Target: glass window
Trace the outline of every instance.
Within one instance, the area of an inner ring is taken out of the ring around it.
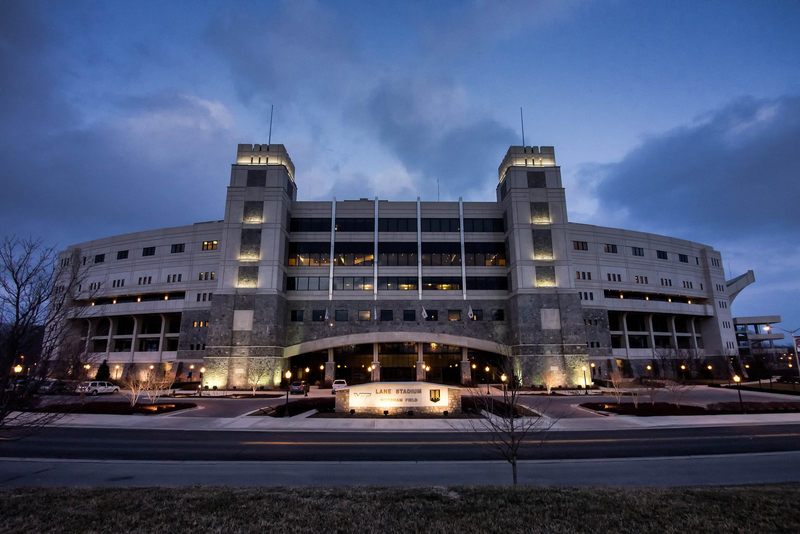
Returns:
[[[127,250],[122,250],[117,252],[117,260],[120,260],[127,259],[129,251]]]
[[[255,170],[251,169],[247,171],[247,180],[246,185],[249,187],[265,187],[266,181],[267,173],[265,169],[261,169]]]
[[[658,259],[668,260],[668,255],[666,251],[658,250],[657,251],[657,255]]]
[[[346,322],[348,319],[348,310],[344,309],[339,309],[335,310],[335,320],[338,321]]]
[[[527,176],[528,188],[546,188],[546,176],[544,171],[528,171]]]
[[[588,242],[584,241],[573,241],[573,246],[574,250],[585,251],[589,250],[588,249]]]
[[[218,241],[216,240],[211,240],[209,241],[203,241],[202,244],[202,250],[204,251],[217,250],[218,246]]]
[[[172,244],[171,247],[171,253],[183,253],[185,250],[185,246],[184,242],[179,244]]]
[[[644,256],[644,249],[640,247],[631,247],[632,249],[632,255],[637,256]]]
[[[438,321],[438,310],[425,310],[425,311],[427,315],[426,321],[432,321],[430,322]]]
[[[617,245],[615,244],[605,244],[604,247],[604,251],[607,253],[614,253],[614,254],[618,253]]]
[[[389,309],[383,309],[381,310],[380,311],[380,321],[392,321],[393,319],[393,310]]]
[[[304,310],[291,310],[291,321],[294,322],[303,322],[303,320]]]
[[[335,230],[342,232],[374,232],[374,218],[336,218]]]
[[[155,247],[144,247],[142,251],[142,256],[154,256],[155,254]]]
[[[476,321],[482,321],[483,319],[483,310],[481,309],[473,309],[472,312],[472,316],[471,320]]]
[[[94,258],[94,263],[103,263],[105,260],[105,254],[96,254]]]
[[[290,218],[290,232],[330,232],[331,228],[331,218]]]
[[[360,310],[358,313],[358,317],[359,321],[367,321],[371,320],[371,311],[369,310]]]
[[[684,254],[679,254],[679,261],[683,263],[688,263],[688,255]]]
[[[403,321],[411,322],[416,321],[416,310],[412,309],[408,310],[407,308],[407,310],[403,310]]]
[[[325,320],[325,310],[312,310],[312,321],[317,322],[321,322]]]
[[[461,310],[448,310],[448,321],[461,321]]]
[[[496,310],[492,310],[492,321],[504,321],[505,319],[505,313],[504,309],[494,309]]]

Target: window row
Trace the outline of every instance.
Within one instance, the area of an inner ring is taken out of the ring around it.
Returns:
[[[205,292],[203,293],[197,293],[196,298],[196,302],[201,302],[212,301],[213,295],[213,293]]]
[[[376,321],[387,322],[394,321],[394,310],[388,309],[365,309],[356,311],[355,317],[360,321]],[[472,321],[484,321],[484,313],[483,309],[473,309],[469,308],[465,314],[462,309],[448,309],[446,313],[447,321],[453,322],[465,320]],[[427,309],[423,307],[419,317],[424,321],[438,321],[439,315],[439,310]],[[312,310],[311,322],[322,322],[331,320],[328,310]],[[333,318],[336,322],[345,322],[349,320],[349,309],[334,309]],[[416,309],[404,309],[402,315],[402,322],[415,322],[417,318]],[[290,322],[305,322],[305,310],[290,310]],[[505,314],[503,309],[492,309],[489,315],[490,321],[505,321]]]
[[[177,274],[173,274],[167,275],[167,283],[173,283],[182,281],[182,275],[183,274],[179,273]]]
[[[202,250],[216,250],[218,246],[218,241],[214,240],[215,241],[203,241],[202,246]],[[154,256],[156,253],[156,246],[142,247],[142,257]],[[179,243],[177,244],[172,244],[170,250],[171,253],[181,253],[185,252],[185,243]],[[116,254],[116,260],[124,260],[129,258],[129,250],[119,250]],[[96,264],[105,262],[105,254],[96,254],[94,257],[94,263]],[[69,258],[62,259],[62,266],[69,264]],[[86,256],[83,259],[83,264],[86,265]]]
[[[287,277],[286,290],[291,291],[327,291],[329,287],[329,277]],[[337,291],[372,291],[374,287],[373,277],[345,276],[333,278],[333,289]],[[508,291],[508,277],[467,277],[467,290],[482,291]],[[418,290],[418,277],[378,277],[378,290],[397,291]],[[426,290],[462,290],[462,277],[422,277],[422,287]]]
[[[589,244],[587,241],[573,240],[573,249],[580,251],[589,251]],[[619,251],[617,244],[605,243],[604,242],[603,247],[604,252],[607,253],[617,254]],[[642,257],[646,255],[642,247],[631,247],[631,255]],[[668,252],[663,250],[656,250],[656,258],[664,260],[668,260],[669,256]],[[689,263],[689,256],[686,254],[679,254],[677,256],[680,263]],[[696,264],[699,264],[699,258],[695,256]]]

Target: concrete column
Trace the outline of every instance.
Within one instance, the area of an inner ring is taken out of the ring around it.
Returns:
[[[421,229],[421,204],[420,197],[417,197],[416,206],[417,230],[417,266],[418,288],[418,299],[422,300],[423,295],[422,274]]]
[[[93,323],[92,319],[86,319],[87,325],[87,329],[86,340],[84,346],[84,353],[88,353],[91,346],[91,339],[93,336],[94,329],[93,328]]]
[[[671,314],[670,319],[670,330],[672,337],[672,343],[675,350],[678,350],[678,345],[676,332],[675,321],[675,316]]]
[[[464,220],[463,200],[459,196],[459,215],[460,237],[461,267],[462,291],[462,298],[467,301],[466,275],[465,264],[465,243]]]
[[[334,283],[333,284],[334,272],[335,237],[336,200],[335,196],[331,203],[331,219],[330,242],[329,276],[328,300],[332,300]]]
[[[166,318],[164,314],[160,314],[161,320],[161,327],[159,340],[159,344],[158,361],[161,362],[163,361],[163,355],[165,339],[166,322]]]
[[[416,381],[423,381],[425,378],[425,367],[423,351],[423,343],[417,343],[417,352],[416,375]]]
[[[134,361],[134,352],[136,351],[137,337],[138,339],[139,322],[136,316],[131,316],[134,322],[132,334],[131,343],[130,359],[133,364]]]
[[[471,383],[472,374],[471,371],[471,366],[468,357],[468,351],[467,347],[462,347],[462,356],[460,364],[461,376],[461,385],[467,385]]]
[[[379,343],[373,343],[373,353],[372,364],[371,381],[380,381],[380,372],[379,349]]]
[[[379,225],[379,203],[377,195],[374,200],[374,232],[373,253],[374,257],[373,264],[373,299],[377,301],[378,297],[378,243],[379,235],[378,237]],[[373,318],[373,320],[377,320],[377,318]]]
[[[647,324],[650,342],[651,351],[655,358],[655,341],[653,329],[653,315],[648,313],[647,318]]]
[[[328,352],[328,358],[325,364],[325,373],[324,382],[327,384],[331,384],[335,377],[335,372],[334,349],[329,347]]]
[[[695,317],[692,317],[690,321],[691,335],[692,333],[691,343],[691,347],[697,352],[698,348],[696,336]]]
[[[109,328],[108,332],[106,349],[105,354],[105,358],[108,359],[111,349],[115,323],[114,319],[111,317],[108,318],[109,324]]]

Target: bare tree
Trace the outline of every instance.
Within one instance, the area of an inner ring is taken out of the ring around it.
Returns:
[[[468,419],[473,431],[487,435],[487,445],[501,456],[511,465],[513,485],[517,485],[519,452],[523,444],[541,444],[546,437],[546,433],[550,430],[557,420],[546,417],[520,404],[521,381],[514,373],[514,358],[511,358],[503,368],[502,398],[496,398],[486,393],[480,388],[472,389],[471,393],[482,413],[482,417],[475,419]]]
[[[174,383],[175,379],[175,375],[173,371],[165,366],[157,365],[150,365],[146,375],[146,387],[144,391],[145,395],[151,404],[155,404],[159,398],[163,395],[165,391],[169,391]]]
[[[622,402],[623,391],[622,387],[624,378],[622,373],[619,369],[615,367],[609,374],[609,382],[611,385],[613,393],[618,405]]]
[[[143,374],[132,368],[126,375],[122,382],[129,400],[131,407],[135,406],[149,385],[147,374]]]
[[[45,424],[54,418],[53,414],[21,414],[21,410],[30,407],[41,383],[60,363],[59,358],[66,353],[62,349],[70,343],[74,333],[69,319],[76,317],[78,312],[71,306],[83,275],[77,263],[66,257],[60,261],[54,249],[46,246],[39,240],[7,237],[0,244],[0,429],[10,426]],[[31,350],[38,351],[35,358],[22,352]]]
[[[251,387],[253,396],[256,397],[256,391],[259,386],[263,386],[274,371],[274,367],[272,361],[265,358],[250,358],[248,361],[246,376],[247,383]]]

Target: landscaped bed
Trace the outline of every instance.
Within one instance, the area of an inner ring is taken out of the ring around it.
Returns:
[[[658,489],[640,488],[619,489],[615,488],[579,489],[510,487],[390,488],[262,488],[244,489],[207,487],[118,489],[17,489],[0,492],[0,532],[19,533],[103,532],[167,532],[174,534],[208,532],[311,532],[322,533],[347,532],[403,532],[482,533],[597,532],[641,533],[800,532],[800,513],[794,504],[800,499],[800,488],[796,485]],[[324,484],[324,470],[319,481]]]
[[[384,416],[371,413],[361,413],[335,412],[335,398],[304,398],[297,400],[293,400],[288,403],[288,416],[295,416],[313,410],[318,412],[309,417],[324,418],[385,418],[402,419],[406,418],[427,419],[448,417],[453,418],[469,418],[480,417],[480,411],[489,411],[497,415],[505,415],[507,411],[506,404],[500,399],[494,399],[479,397],[462,397],[462,413],[456,414],[430,414],[415,412],[412,407],[406,412]],[[287,417],[287,405],[282,403],[275,406],[261,409],[251,415],[258,416]],[[516,416],[536,416],[537,414],[528,408],[518,405]]]
[[[50,413],[77,414],[135,415],[155,415],[183,410],[196,407],[196,404],[189,402],[172,403],[166,402],[159,402],[155,404],[145,403],[138,403],[133,407],[129,402],[109,401],[92,401],[84,403],[76,402],[51,404],[30,410],[30,411]]]
[[[584,403],[579,406],[602,413],[611,413],[619,415],[650,416],[668,416],[679,415],[683,416],[696,415],[711,415],[742,414],[742,406],[737,402],[727,402],[710,404],[706,407],[691,405],[678,405],[670,403],[658,402],[654,403],[646,402],[639,402],[638,406],[631,402],[616,403],[612,402]],[[795,413],[800,412],[800,403],[792,402],[743,402],[744,413],[759,414],[782,413]]]

